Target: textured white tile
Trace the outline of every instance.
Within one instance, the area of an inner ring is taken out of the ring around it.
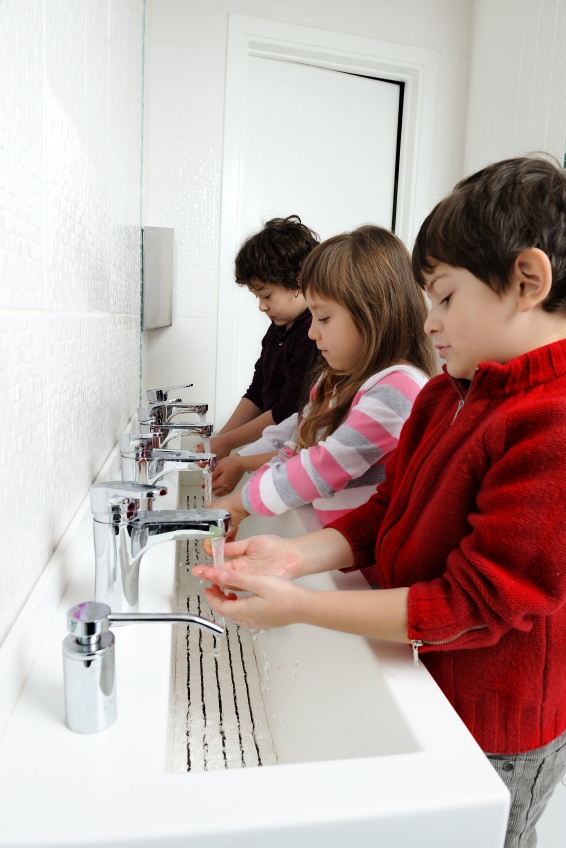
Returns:
[[[104,310],[108,308],[109,243],[107,198],[101,173],[89,156],[85,139],[62,104],[46,85],[44,99],[45,109],[46,225],[45,232],[48,305],[57,310]]]
[[[0,445],[0,461],[3,476],[0,515],[0,535],[2,542],[0,577],[0,644],[39,576],[53,549],[49,511],[49,504],[53,494],[50,488],[50,472],[51,460],[47,417],[50,401],[46,383],[45,326],[40,313],[0,312],[0,391],[6,413]]]
[[[139,299],[140,267],[143,0],[88,0],[2,0],[0,7],[0,303],[0,390],[9,411],[0,453],[8,482],[0,511],[3,567],[0,571],[0,643],[5,636],[119,435],[139,403],[140,361]]]
[[[0,54],[0,307],[28,308],[44,306],[43,252],[43,110],[42,97],[43,63],[42,6],[40,0],[23,3],[12,0],[6,0],[0,7],[0,22],[2,36]],[[20,36],[25,32],[26,38]]]
[[[161,226],[174,228],[174,256],[173,319],[175,323],[180,316],[210,318],[216,316],[216,303],[218,280],[218,243],[220,204],[220,190],[214,186],[175,184],[164,182],[151,184],[151,199],[147,206],[145,221],[146,226]]]
[[[146,388],[193,383],[193,388],[184,393],[183,397],[194,402],[208,403],[210,409],[206,420],[214,424],[215,372],[216,346],[216,319],[191,319],[183,317],[169,328],[144,332],[144,398]]]
[[[215,50],[201,41],[196,27],[186,43],[159,41],[147,44],[146,93],[147,136],[145,169],[149,179],[219,185],[222,143],[222,116],[224,92],[224,55],[219,42]]]
[[[87,3],[73,3],[68,0],[44,0],[45,44],[45,80],[53,95],[74,124],[78,133],[84,134],[86,123],[87,104],[86,99],[86,79],[87,75],[86,56],[86,35]]]

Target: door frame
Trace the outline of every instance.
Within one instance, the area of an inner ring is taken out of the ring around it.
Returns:
[[[233,280],[233,262],[239,246],[239,220],[241,204],[242,134],[247,58],[251,56],[289,61],[404,83],[404,92],[397,201],[396,232],[410,249],[418,228],[430,209],[434,131],[440,55],[439,51],[311,27],[232,14],[228,19],[221,202],[215,415],[216,424],[222,425],[234,408],[233,387],[236,381],[236,369],[240,330],[238,289]]]

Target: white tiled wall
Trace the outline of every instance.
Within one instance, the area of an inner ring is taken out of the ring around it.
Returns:
[[[143,0],[0,0],[0,396],[3,410],[0,443],[0,639],[1,643],[123,428],[138,405],[140,358],[139,305],[139,256],[140,248]]]
[[[216,353],[216,304],[218,296],[218,246],[221,210],[220,205],[225,57],[228,14],[234,13],[317,27],[441,50],[441,77],[438,101],[431,203],[445,194],[461,176],[464,148],[471,0],[286,0],[147,0],[144,168],[144,224],[175,228],[176,247],[174,281],[173,327],[144,333],[144,383],[146,387],[194,382],[189,398],[210,403],[210,419],[218,426],[224,422],[214,420]]]

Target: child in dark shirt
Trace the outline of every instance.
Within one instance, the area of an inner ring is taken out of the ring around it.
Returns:
[[[261,354],[256,363],[253,378],[246,392],[225,425],[212,437],[210,449],[220,459],[217,474],[223,469],[223,458],[229,459],[230,452],[259,438],[265,427],[279,423],[298,411],[306,374],[316,353],[316,346],[308,335],[311,317],[299,284],[301,268],[306,257],[319,241],[318,235],[303,224],[297,215],[284,218],[275,218],[267,222],[261,231],[247,239],[238,252],[235,262],[235,274],[237,285],[245,286],[258,298],[259,308],[270,319],[271,324],[262,341]]]

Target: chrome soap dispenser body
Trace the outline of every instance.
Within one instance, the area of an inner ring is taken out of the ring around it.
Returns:
[[[117,716],[115,660],[115,636],[109,630],[111,624],[159,622],[178,623],[198,626],[219,635],[224,632],[224,628],[213,621],[185,613],[113,613],[107,604],[94,601],[89,601],[72,606],[67,612],[67,625],[70,632],[63,640],[63,664],[66,720],[70,729],[79,733],[92,733],[104,730],[113,724]]]
[[[66,719],[70,730],[81,733],[92,733],[107,729],[115,720],[117,715],[115,681],[115,636],[109,629],[110,608],[104,603],[88,602],[69,608],[67,615],[68,634],[63,641],[63,663]]]

